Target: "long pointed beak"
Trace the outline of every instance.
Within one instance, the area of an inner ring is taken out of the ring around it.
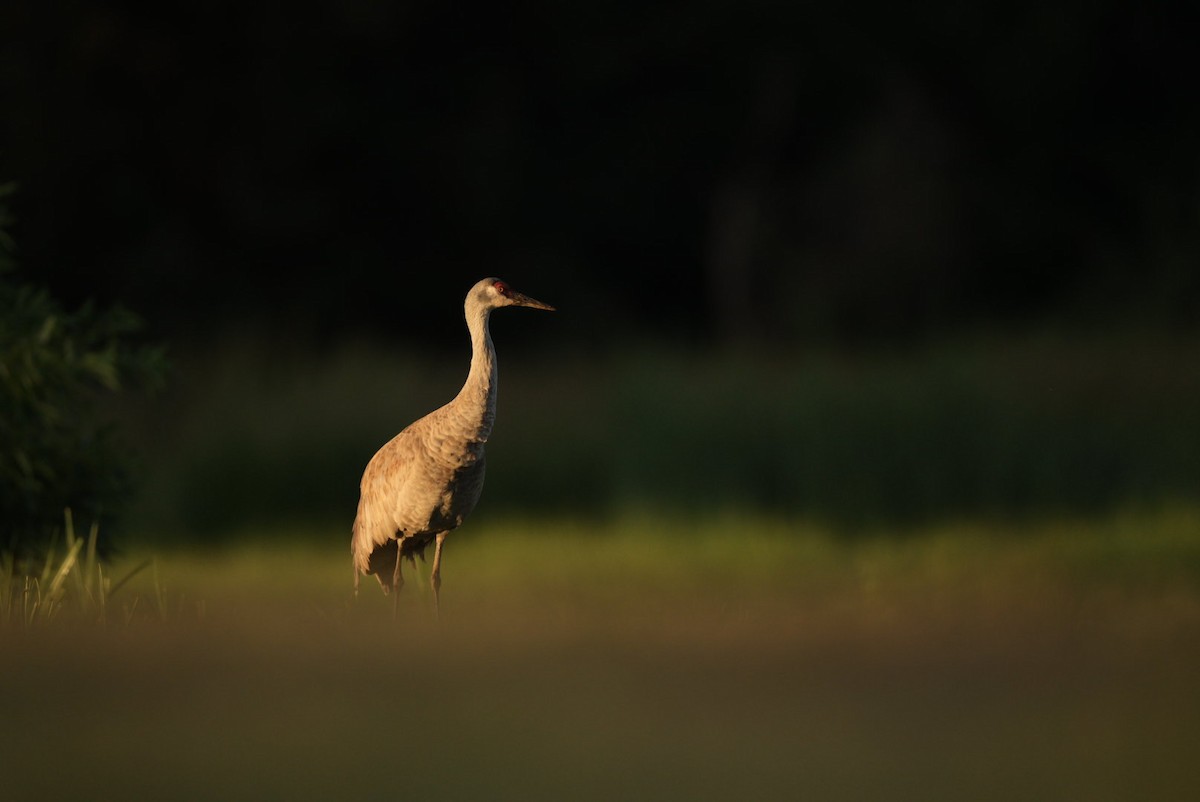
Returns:
[[[515,305],[544,310],[549,311],[556,311],[555,307],[532,298],[516,291],[512,291],[508,296],[511,302]]]

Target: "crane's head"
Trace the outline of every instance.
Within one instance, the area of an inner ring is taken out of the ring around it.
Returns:
[[[480,280],[472,289],[467,298],[467,306],[476,305],[487,310],[508,306],[520,306],[551,311],[555,311],[554,307],[534,299],[515,290],[503,280],[493,277]]]

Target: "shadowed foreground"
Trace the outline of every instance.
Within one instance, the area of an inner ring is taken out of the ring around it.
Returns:
[[[440,628],[432,620],[427,586],[406,586],[398,623],[381,593],[351,599],[340,551],[286,554],[283,564],[250,551],[219,558],[167,557],[159,570],[172,601],[166,618],[100,627],[60,622],[42,628],[0,630],[4,642],[2,751],[7,785],[20,799],[102,795],[113,798],[726,799],[1192,799],[1200,790],[1192,760],[1200,735],[1200,596],[1194,579],[1196,549],[1182,520],[1146,541],[1078,532],[1000,544],[984,535],[838,545],[826,539],[765,531],[754,541],[709,533],[685,548],[681,539],[565,532],[553,539],[493,529],[455,542],[455,572],[445,578]]]

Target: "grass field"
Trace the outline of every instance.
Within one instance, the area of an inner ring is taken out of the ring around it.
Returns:
[[[282,546],[279,537],[219,552],[165,551],[100,608],[66,602],[55,618],[24,623],[11,615],[1,629],[4,785],[14,799],[107,798],[202,799],[463,799],[1180,800],[1200,798],[1200,775],[1194,768],[1200,728],[1200,511],[1179,508],[1094,521],[1064,519],[1017,527],[977,523],[868,534],[848,542],[804,522],[733,514],[689,524],[645,518],[601,524],[478,519],[447,541],[440,621],[434,619],[427,584],[411,573],[396,615],[373,581],[354,599],[344,536],[329,534],[330,545]],[[108,570],[118,577],[146,555],[131,554]]]

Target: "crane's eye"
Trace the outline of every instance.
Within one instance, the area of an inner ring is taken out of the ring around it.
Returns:
[[[493,287],[502,295],[507,295],[509,292],[509,287],[502,281],[495,281]]]

